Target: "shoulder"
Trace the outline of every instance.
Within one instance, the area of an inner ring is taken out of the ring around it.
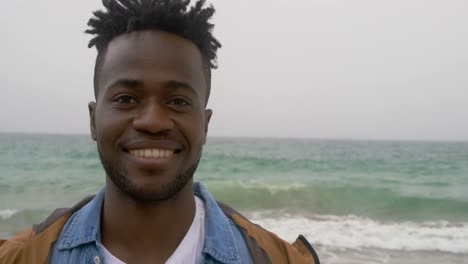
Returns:
[[[0,240],[0,259],[3,264],[3,262],[7,263],[20,253],[22,247],[35,236],[34,230],[31,228],[28,229],[7,240]]]
[[[6,241],[0,242],[0,263],[34,263],[41,259],[45,260],[48,256],[51,245],[54,242],[68,218],[70,216],[61,210],[56,210],[49,218],[40,225],[37,225],[22,232]]]
[[[224,213],[235,223],[242,235],[247,245],[255,263],[302,263],[319,264],[320,262],[317,254],[311,245],[304,236],[300,235],[292,244],[280,238],[275,234],[251,222],[241,214],[229,206],[219,201],[218,204]]]
[[[45,220],[41,223],[23,231],[15,236],[7,240],[0,240],[0,263],[43,263],[49,255],[50,250],[54,242],[56,241],[62,230],[72,214],[91,200],[91,197],[87,197],[72,208],[67,208],[57,209]]]

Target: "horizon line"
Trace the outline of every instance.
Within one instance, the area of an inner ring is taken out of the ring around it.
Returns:
[[[395,142],[412,142],[453,143],[468,143],[468,139],[419,139],[407,138],[403,139],[387,138],[350,138],[316,137],[290,136],[251,136],[241,135],[237,136],[233,135],[208,135],[208,138],[220,138],[243,139],[272,139],[287,140],[285,139],[294,140],[310,140],[333,141],[356,141]],[[6,131],[0,131],[0,135],[4,135],[8,134],[13,135],[32,135],[41,136],[39,135],[48,136],[90,136],[90,133],[81,133],[47,132],[28,132]]]

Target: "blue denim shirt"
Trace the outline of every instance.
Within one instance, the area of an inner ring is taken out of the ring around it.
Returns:
[[[74,214],[71,217],[64,226],[58,239],[53,245],[50,259],[52,263],[89,263],[96,264],[105,263],[103,255],[101,240],[100,227],[101,208],[103,203],[105,187],[89,203]],[[253,262],[245,242],[240,232],[235,224],[228,218],[224,214],[218,206],[215,200],[204,186],[200,183],[194,183],[194,194],[204,201],[206,209],[204,246],[202,252],[202,259],[201,263],[225,263],[229,264],[252,263]]]

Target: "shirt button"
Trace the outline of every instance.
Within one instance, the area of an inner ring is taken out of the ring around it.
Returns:
[[[94,259],[94,263],[96,264],[100,264],[101,262],[100,257],[99,256],[95,256]]]

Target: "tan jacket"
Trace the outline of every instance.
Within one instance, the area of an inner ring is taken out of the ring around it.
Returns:
[[[253,259],[255,263],[269,263],[320,264],[319,260],[315,251],[303,236],[300,236],[292,245],[272,233],[252,223],[233,209],[222,203],[218,203],[220,207],[226,215],[234,221],[239,228],[246,242]],[[0,240],[0,264],[49,263],[48,258],[52,244],[57,240],[63,227],[72,214],[77,211],[93,198],[89,197],[84,200],[72,208],[68,209],[58,209],[42,223],[24,231],[9,240]]]

